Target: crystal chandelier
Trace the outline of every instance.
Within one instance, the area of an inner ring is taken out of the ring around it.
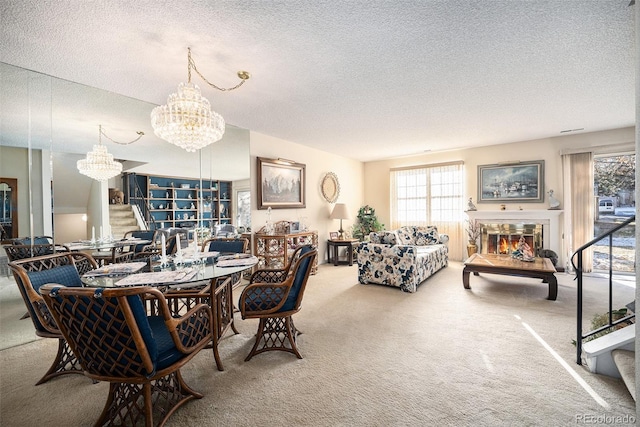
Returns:
[[[179,84],[177,93],[170,94],[166,104],[154,108],[151,113],[151,122],[155,135],[189,152],[193,152],[221,139],[225,131],[225,121],[221,115],[211,110],[210,102],[201,95],[200,88],[191,82],[191,72],[192,68],[205,82],[216,89],[223,91],[229,91],[239,88],[251,75],[245,71],[238,72],[238,77],[242,80],[239,84],[230,88],[221,88],[209,82],[197,69],[191,57],[191,51],[188,47],[188,82]]]
[[[119,144],[126,145],[130,144],[140,139],[145,134],[142,132],[137,132],[139,136],[132,141],[125,143],[120,143],[110,138],[103,133],[101,125],[99,125],[99,144],[94,146],[92,151],[88,152],[86,158],[77,161],[77,167],[80,173],[96,180],[101,181],[105,181],[121,173],[123,167],[121,163],[114,160],[113,156],[107,152],[106,146],[102,145],[102,140],[101,138],[103,134],[110,140]]]

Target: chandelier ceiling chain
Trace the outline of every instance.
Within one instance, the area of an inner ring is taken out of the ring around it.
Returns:
[[[238,85],[228,88],[222,88],[210,82],[199,72],[191,56],[191,51],[188,47],[188,78],[187,83],[179,83],[177,92],[169,95],[166,105],[162,105],[154,108],[151,113],[151,122],[155,135],[189,152],[193,152],[221,139],[225,131],[225,121],[221,115],[211,110],[210,102],[202,96],[200,88],[191,82],[191,68],[210,86],[221,91],[229,91],[239,88],[251,75],[245,71],[238,72],[238,77],[242,80]]]

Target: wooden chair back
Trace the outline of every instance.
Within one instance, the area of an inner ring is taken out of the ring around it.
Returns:
[[[202,243],[201,248],[203,252],[208,251],[217,251],[223,253],[246,253],[248,248],[249,243],[248,239],[244,238],[226,238],[214,237],[206,240]]]
[[[60,332],[43,301],[39,291],[40,287],[47,283],[58,283],[72,287],[81,287],[80,275],[97,267],[97,263],[90,255],[80,252],[62,252],[53,254],[13,261],[8,264],[13,274],[38,336],[53,337],[60,337]]]

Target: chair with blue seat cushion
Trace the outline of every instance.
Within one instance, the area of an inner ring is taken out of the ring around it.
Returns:
[[[40,236],[32,238],[20,238],[12,239],[8,245],[3,245],[9,261],[14,261],[22,259],[51,254],[58,252],[68,252],[69,248],[64,245],[55,244],[53,238],[48,236]]]
[[[222,253],[245,253],[248,248],[248,239],[242,238],[227,238],[216,237],[205,240],[202,244],[202,251],[216,251]]]
[[[249,360],[256,354],[272,350],[278,350],[292,353],[301,359],[301,355],[297,348],[296,341],[299,332],[292,321],[292,315],[300,311],[304,292],[314,261],[317,256],[317,251],[310,246],[303,246],[299,253],[299,258],[293,265],[282,282],[266,283],[258,282],[250,283],[242,292],[239,303],[242,319],[258,318],[260,320],[254,346],[245,360]]]
[[[197,304],[178,318],[173,315],[163,294],[155,288],[147,287],[115,288],[111,289],[69,288],[55,284],[46,284],[40,288],[43,298],[51,313],[80,363],[86,376],[98,381],[108,381],[110,385],[108,398],[96,425],[164,425],[170,416],[182,405],[192,399],[203,397],[200,393],[194,391],[183,380],[180,369],[211,341],[211,308],[205,304]],[[158,315],[149,316],[145,304],[152,301]],[[154,424],[154,418],[160,421]]]
[[[83,253],[62,252],[33,258],[27,258],[10,262],[9,265],[35,328],[36,336],[58,339],[58,349],[57,356],[44,376],[40,379],[36,385],[41,384],[56,376],[73,373],[82,374],[81,368],[45,304],[39,291],[42,285],[49,283],[57,283],[72,287],[83,287],[79,276],[92,269],[97,268],[96,262],[90,255]]]
[[[124,234],[123,238],[135,238],[143,240],[148,241],[148,243],[141,243],[134,246],[133,250],[134,254],[134,258],[138,258],[141,253],[148,253],[152,252],[157,253],[157,250],[155,246],[156,240],[158,236],[158,232],[151,230],[131,230],[133,231],[128,231]]]
[[[220,252],[221,255],[238,253],[239,254],[243,254],[247,252],[249,242],[248,239],[242,238],[223,238],[216,237],[205,240],[202,244],[201,250],[204,252],[208,251],[211,252]],[[240,286],[242,282],[242,275],[238,273],[233,275],[232,280],[232,288],[234,289]]]

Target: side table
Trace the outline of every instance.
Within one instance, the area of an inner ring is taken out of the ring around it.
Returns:
[[[334,266],[338,266],[340,264],[352,266],[353,264],[353,254],[354,246],[360,241],[357,239],[346,239],[342,240],[334,239],[328,239],[327,242],[327,254],[328,262],[334,264]],[[339,260],[339,247],[347,247],[347,260]]]

